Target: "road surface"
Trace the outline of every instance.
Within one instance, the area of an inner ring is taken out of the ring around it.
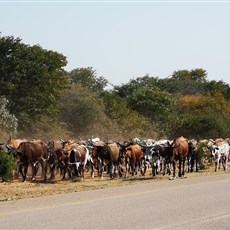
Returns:
[[[98,190],[58,195],[14,201],[0,202],[0,229],[163,229],[211,229],[230,229],[230,173],[225,173],[220,175],[194,177],[185,179],[178,179],[171,181],[163,181]]]

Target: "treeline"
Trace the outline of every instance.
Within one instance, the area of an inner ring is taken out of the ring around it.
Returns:
[[[76,68],[69,72],[64,69],[67,64],[67,59],[64,55],[57,52],[44,49],[38,45],[31,46],[23,43],[20,38],[0,36],[0,126],[1,142],[5,141],[10,136],[28,138],[41,138],[45,140],[65,138],[86,138],[98,136],[107,139],[115,138],[121,140],[134,137],[145,138],[171,138],[182,135],[195,138],[206,138],[229,137],[230,131],[230,86],[222,81],[208,81],[206,70],[200,68],[189,70],[179,70],[174,72],[171,77],[161,78],[147,75],[130,80],[127,84],[118,85],[108,90],[108,80],[102,76],[98,76],[96,72],[92,67],[84,68]]]

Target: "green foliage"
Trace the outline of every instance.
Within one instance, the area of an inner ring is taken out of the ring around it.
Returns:
[[[56,106],[56,100],[61,97],[63,90],[67,88],[69,84],[69,82],[63,67],[67,64],[66,57],[59,53],[42,49],[39,45],[31,46],[23,44],[19,38],[14,39],[13,37],[0,37],[0,85],[1,83],[0,95],[4,95],[9,101],[9,111],[19,119],[19,126],[28,118],[31,119],[35,119],[42,114],[54,113]]]
[[[174,72],[170,78],[162,79],[159,82],[159,83],[158,87],[172,94],[192,95],[197,94],[201,94],[205,93],[205,85],[207,74],[205,70],[201,69],[194,69],[190,71],[188,70],[184,70],[174,71]]]
[[[133,110],[135,110],[141,114],[146,116],[149,117],[152,121],[163,120],[170,114],[172,110],[175,103],[172,97],[169,93],[162,91],[157,88],[153,88],[149,89],[142,87],[140,87],[130,95],[127,99],[128,103]]]
[[[184,96],[180,97],[177,101],[177,118],[175,121],[173,131],[174,129],[173,135],[176,136],[183,135],[189,137],[206,138],[227,137],[230,132],[230,120],[229,116],[230,110],[230,104],[224,98],[222,94],[217,94],[213,96],[204,96],[200,95],[194,96]]]
[[[102,76],[98,77],[95,70],[94,71],[92,67],[87,67],[89,68],[79,68],[72,70],[69,74],[69,78],[70,76],[71,83],[75,84],[80,85],[85,88],[96,92],[102,92],[104,88],[107,85],[108,81],[103,77]]]
[[[150,136],[152,137],[156,137],[156,128],[148,118],[133,110],[128,106],[127,101],[122,98],[118,96],[114,93],[104,92],[103,97],[104,102],[105,106],[105,112],[108,117],[114,122],[116,123],[116,125],[119,129],[120,135],[118,136],[129,137],[146,137]]]
[[[108,127],[112,124],[111,123],[106,116],[104,112],[105,108],[102,99],[94,94],[92,91],[88,90],[83,87],[79,85],[72,85],[71,89],[67,90],[61,100],[59,100],[60,118],[61,122],[65,124],[72,133],[78,136],[98,136],[96,135],[106,136],[108,131]]]
[[[216,81],[212,80],[214,81],[207,82],[204,84],[204,88],[206,89],[207,94],[213,95],[213,96],[217,93],[221,93],[224,97],[226,100],[230,100],[230,88],[228,84],[223,82],[224,81]]]
[[[148,75],[144,75],[146,76],[139,78],[141,77],[134,79],[130,80],[130,82],[126,84],[122,84],[121,86],[115,86],[113,92],[122,98],[125,98],[132,94],[132,93],[140,88],[144,87],[145,88],[151,89],[153,87],[157,87],[159,79],[157,78],[151,77]]]
[[[0,152],[0,177],[2,177],[2,180],[5,181],[11,180],[13,177],[13,173],[16,168],[16,162],[13,156],[5,152]]]
[[[230,86],[222,81],[207,81],[207,71],[201,68],[189,70],[182,70],[174,71],[172,75],[164,79],[147,75],[135,79],[131,79],[129,83],[116,86],[110,91],[104,90],[109,82],[102,76],[98,77],[96,71],[91,67],[74,69],[68,73],[63,69],[67,63],[66,57],[56,52],[43,49],[40,45],[30,46],[22,43],[21,39],[12,37],[0,37],[0,129],[0,137],[6,137],[15,132],[18,126],[18,135],[30,137],[48,139],[56,137],[57,139],[78,136],[84,137],[94,136],[122,138],[141,137],[172,137],[182,135],[189,137],[210,138],[229,136],[230,130]]]

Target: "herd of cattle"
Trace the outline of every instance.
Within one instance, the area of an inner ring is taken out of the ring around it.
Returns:
[[[84,179],[86,169],[90,171],[91,177],[94,177],[94,172],[96,169],[98,177],[103,178],[103,173],[108,173],[111,179],[118,177],[126,177],[131,175],[135,175],[139,172],[143,175],[145,175],[147,168],[151,167],[153,177],[161,173],[171,175],[172,168],[172,178],[176,178],[176,170],[178,170],[178,176],[181,177],[185,175],[185,171],[198,171],[200,160],[199,156],[205,146],[208,150],[210,158],[215,164],[215,171],[217,171],[222,164],[224,170],[226,170],[229,157],[229,153],[230,149],[229,140],[220,138],[213,140],[213,139],[197,141],[195,139],[189,140],[184,137],[178,137],[173,140],[140,140],[136,138],[121,143],[116,141],[103,141],[98,138],[90,139],[86,141],[77,141],[73,140],[63,141],[50,141],[47,143],[41,140],[34,140],[30,141],[23,139],[14,139],[10,138],[6,143],[0,145],[0,152],[6,151],[14,156],[18,166],[18,174],[22,176],[22,181],[26,181],[29,166],[31,166],[32,172],[32,176],[31,181],[35,180],[40,165],[42,170],[42,175],[45,181],[47,180],[47,174],[49,174],[49,180],[55,180],[55,176],[58,172],[64,181],[67,173],[69,178],[73,178],[78,177]]]

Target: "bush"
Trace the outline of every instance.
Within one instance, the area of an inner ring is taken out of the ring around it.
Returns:
[[[0,152],[0,176],[2,179],[2,181],[7,181],[13,179],[13,173],[16,168],[16,162],[13,156],[5,152]]]

